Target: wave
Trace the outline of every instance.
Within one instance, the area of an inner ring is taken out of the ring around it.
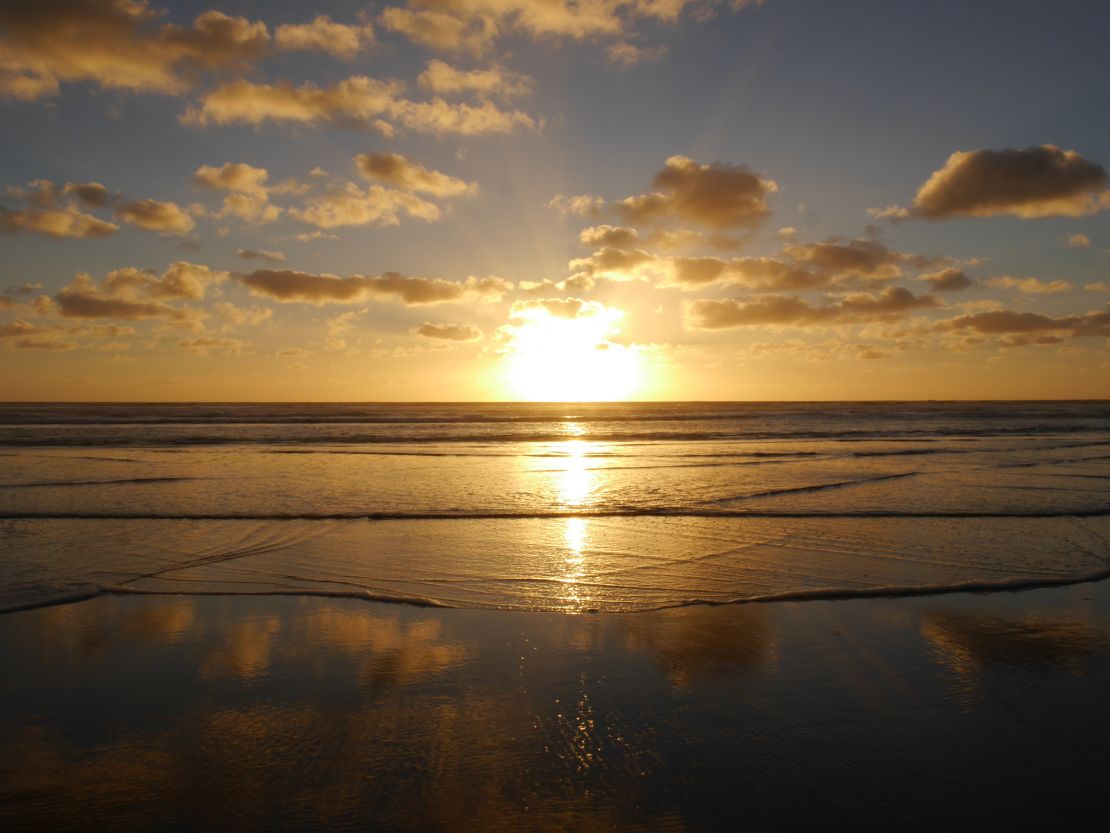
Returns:
[[[201,480],[210,478],[204,478],[181,476],[163,476],[161,477],[143,477],[100,480],[37,482],[0,484],[0,489],[51,487],[91,486],[177,482]]]
[[[1069,576],[1055,577],[1019,577],[921,585],[886,585],[871,587],[839,587],[809,588],[740,596],[724,599],[690,598],[639,607],[618,607],[605,611],[597,607],[585,607],[575,612],[590,614],[649,613],[690,607],[882,598],[900,598],[971,593],[975,594],[1017,592],[1098,582],[1110,578],[1110,567]],[[134,588],[123,585],[93,585],[88,587],[38,599],[5,605],[0,600],[0,615],[77,603],[105,596],[170,596],[267,597],[282,596],[345,599],[437,609],[488,609],[509,611],[549,613],[562,611],[557,608],[533,608],[516,605],[485,605],[477,603],[464,606],[425,596],[364,590],[320,590],[309,588],[297,588],[262,590],[159,590]]]
[[[1068,510],[1064,511],[1034,510],[991,511],[987,510],[931,511],[914,512],[877,510],[843,511],[801,511],[691,508],[675,507],[616,507],[595,510],[505,511],[410,512],[384,511],[258,513],[250,512],[219,514],[215,513],[119,512],[0,512],[0,520],[50,520],[211,521],[345,521],[350,520],[389,521],[514,520],[533,520],[583,518],[752,518],[879,519],[918,518],[922,519],[1061,518],[1093,518],[1110,517],[1110,507]],[[761,497],[756,493],[745,497]]]

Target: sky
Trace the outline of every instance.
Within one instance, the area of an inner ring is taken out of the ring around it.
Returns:
[[[95,0],[8,0],[0,15],[0,400],[158,401],[778,400],[1096,398],[1110,396],[1110,60],[1110,5],[1092,1],[814,0],[394,0],[384,3]]]

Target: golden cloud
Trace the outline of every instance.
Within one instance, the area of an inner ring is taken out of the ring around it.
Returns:
[[[436,205],[410,193],[375,185],[363,190],[354,183],[349,182],[342,188],[336,187],[309,199],[303,208],[290,209],[289,214],[299,220],[322,229],[373,224],[385,226],[399,224],[401,214],[431,222],[438,220],[442,210]]]
[[[340,58],[352,58],[366,46],[374,42],[374,34],[372,25],[368,23],[360,25],[348,25],[336,23],[327,15],[319,15],[310,22],[302,24],[285,24],[277,26],[275,30],[275,40],[278,48],[287,51],[315,51],[327,53]]]
[[[265,24],[211,10],[199,15],[190,28],[169,24],[155,26],[159,13],[151,9],[145,0],[38,0],[34,2],[0,4],[0,93],[27,101],[58,93],[60,82],[88,82],[107,88],[147,92],[180,93],[192,85],[191,72],[197,69],[217,69],[242,66],[263,56],[270,39]]]
[[[388,135],[393,131],[386,117],[410,130],[439,135],[449,134],[472,135],[510,132],[518,128],[537,130],[542,124],[524,112],[502,110],[488,100],[478,105],[462,103],[452,104],[440,98],[417,102],[402,97],[404,85],[397,81],[383,81],[363,76],[352,76],[330,87],[322,88],[309,83],[295,86],[288,82],[258,84],[242,79],[218,87],[205,95],[198,106],[188,109],[180,120],[192,125],[244,123],[258,125],[267,121],[377,127]]]
[[[17,210],[12,210],[0,207],[0,232],[8,234],[16,234],[28,232],[36,232],[59,238],[91,238],[108,236],[118,231],[119,226],[78,210],[74,205],[69,205],[62,209],[45,209],[30,207]]]
[[[532,92],[534,81],[530,76],[510,71],[498,66],[494,66],[484,70],[463,71],[439,60],[431,60],[418,78],[418,83],[422,88],[439,95],[455,95],[471,93],[484,97],[489,96],[497,96],[508,98],[528,95]]]
[[[1024,294],[1054,294],[1075,289],[1075,284],[1062,280],[1043,281],[1035,277],[1016,278],[1009,276],[1001,276],[988,279],[985,284],[992,288],[1015,289]]]
[[[175,234],[183,234],[191,230],[195,225],[194,220],[174,202],[164,202],[151,199],[144,199],[123,204],[116,208],[115,215],[117,219],[147,230]]]

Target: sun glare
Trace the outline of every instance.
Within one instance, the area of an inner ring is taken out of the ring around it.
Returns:
[[[531,307],[517,312],[511,331],[507,362],[507,384],[513,396],[527,401],[609,401],[626,399],[638,390],[642,382],[642,361],[635,348],[615,343],[610,340],[617,332],[616,323],[625,313],[596,303],[579,310],[574,318],[553,314],[542,306]]]

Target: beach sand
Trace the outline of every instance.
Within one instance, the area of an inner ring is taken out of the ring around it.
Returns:
[[[645,613],[592,615],[422,608],[355,600],[284,596],[110,596],[0,616],[0,828],[7,830],[778,830],[790,829],[931,830],[1073,827],[1084,811],[1098,812],[1110,765],[1110,582],[1020,592],[702,606]]]

